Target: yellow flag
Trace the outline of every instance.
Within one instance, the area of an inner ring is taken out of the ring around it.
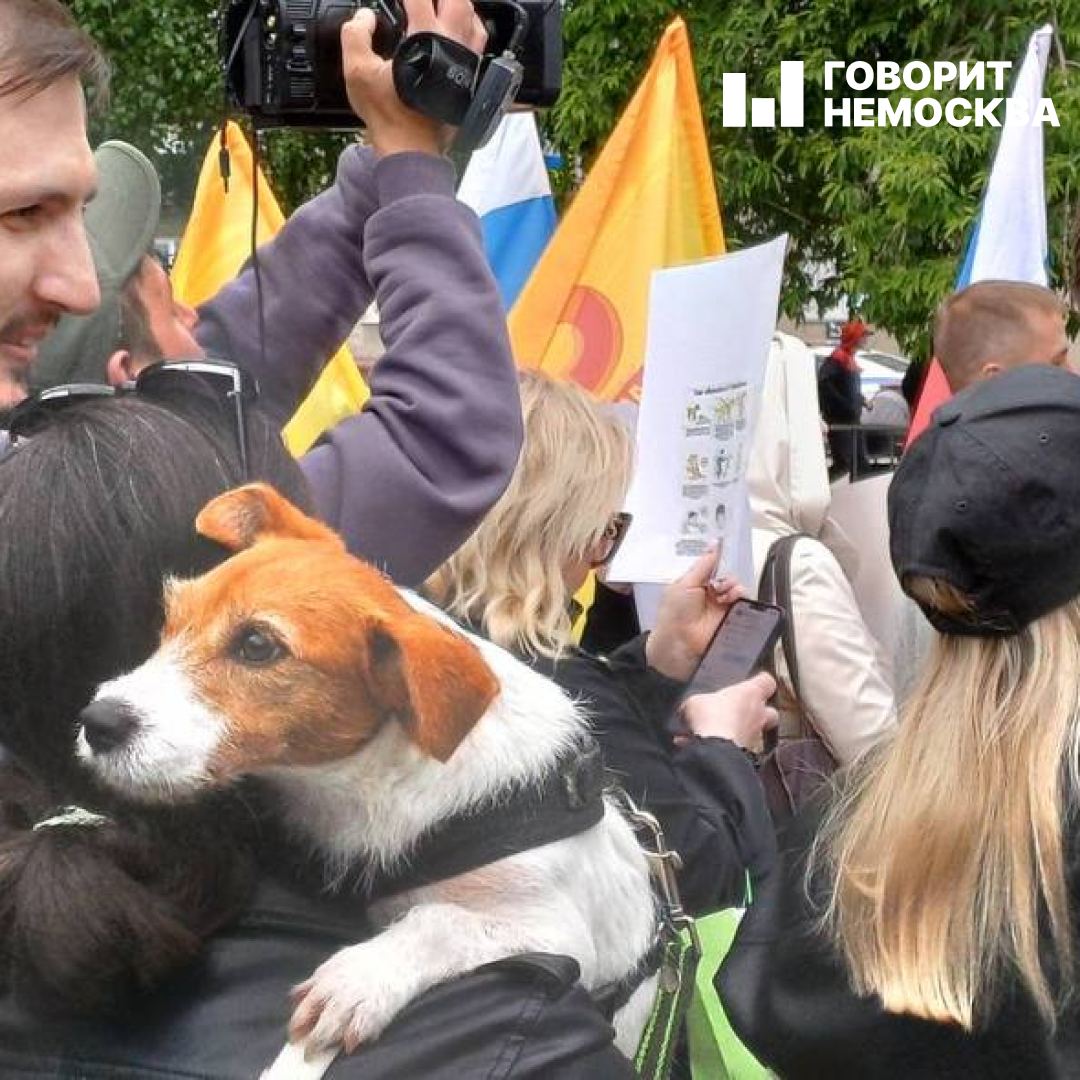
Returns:
[[[572,639],[575,645],[579,645],[587,625],[589,613],[595,601],[596,591],[596,580],[595,573],[590,571],[585,581],[573,598],[577,606],[578,613],[572,627]]]
[[[285,218],[263,174],[259,171],[257,188],[253,185],[254,165],[251,148],[240,128],[230,121],[225,130],[231,165],[230,189],[226,193],[219,169],[220,137],[215,136],[201,170],[192,211],[171,275],[175,294],[183,302],[195,308],[212,297],[237,274],[251,253],[251,223],[253,190],[258,201],[257,245],[267,242],[282,228]],[[313,390],[284,430],[286,443],[295,455],[305,452],[324,430],[361,408],[368,396],[368,389],[347,348],[343,346],[324,369]]]
[[[220,138],[215,134],[200,172],[191,216],[183,236],[171,274],[174,293],[184,303],[196,308],[214,296],[220,288],[235,277],[251,252],[251,225],[254,164],[250,147],[240,128],[230,121],[226,129],[226,142],[230,156],[232,173],[227,194],[219,170]],[[258,178],[258,244],[266,243],[282,228],[285,218],[261,171]]]
[[[606,401],[638,398],[645,345],[651,271],[722,254],[725,248],[719,208],[685,23],[677,17],[665,31],[650,69],[600,154],[512,310],[509,326],[519,366],[539,369],[556,378],[573,380]]]

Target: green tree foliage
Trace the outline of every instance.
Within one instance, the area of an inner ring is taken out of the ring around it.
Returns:
[[[599,149],[640,80],[665,25],[678,13],[688,22],[729,243],[734,248],[786,231],[793,237],[783,302],[789,314],[798,315],[812,298],[827,304],[841,296],[853,296],[867,318],[893,332],[908,348],[921,348],[929,316],[955,276],[966,232],[974,219],[998,132],[992,128],[822,128],[822,74],[826,60],[1018,60],[1032,29],[1049,19],[1058,25],[1059,45],[1052,56],[1047,90],[1057,107],[1062,127],[1046,129],[1047,175],[1053,272],[1058,283],[1069,274],[1066,235],[1080,187],[1080,81],[1066,58],[1080,58],[1080,0],[566,0],[566,63],[564,96],[544,124],[568,164],[559,188],[570,192]],[[108,50],[115,67],[113,102],[109,115],[95,122],[95,137],[125,137],[154,155],[165,182],[169,222],[182,223],[206,146],[223,109],[214,0],[69,0],[75,15]],[[806,60],[807,124],[802,130],[722,128],[720,82],[725,71],[746,71],[754,95],[776,96],[781,59]],[[264,136],[272,183],[288,210],[324,186],[347,137],[288,132]],[[822,266],[836,271],[820,281]]]
[[[823,128],[823,68],[826,60],[1019,60],[1031,31],[1048,20],[1056,23],[1059,35],[1046,84],[1062,126],[1045,128],[1052,270],[1057,284],[1069,275],[1067,233],[1080,187],[1080,81],[1066,58],[1080,58],[1080,4],[1068,0],[872,0],[566,0],[567,81],[563,97],[548,120],[548,133],[567,161],[588,166],[644,72],[663,27],[679,13],[688,23],[729,245],[736,248],[785,231],[792,237],[783,302],[787,313],[796,317],[812,298],[826,304],[843,295],[852,297],[871,321],[890,330],[907,348],[923,351],[929,317],[954,280],[967,232],[975,217],[999,131],[991,127]],[[806,126],[802,129],[724,129],[721,125],[721,81],[724,71],[747,72],[751,95],[777,96],[780,60],[803,59],[806,64]],[[825,281],[817,280],[822,266],[836,269]],[[833,97],[856,92],[836,89]]]
[[[197,175],[209,142],[223,115],[224,103],[217,26],[218,0],[68,0],[75,17],[105,49],[114,67],[109,111],[92,122],[94,142],[108,137],[127,139],[152,157],[162,177],[165,199],[163,230],[181,228],[189,208]],[[275,190],[287,211],[326,186],[349,136],[271,132],[262,136],[265,164]]]

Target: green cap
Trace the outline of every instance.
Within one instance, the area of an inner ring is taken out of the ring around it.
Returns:
[[[62,316],[54,332],[42,343],[29,376],[33,391],[67,383],[107,381],[106,364],[109,356],[117,349],[121,329],[119,296],[150,250],[158,228],[161,206],[161,185],[152,163],[134,146],[115,140],[100,144],[94,155],[99,175],[98,193],[86,210],[86,229],[101,289],[101,305],[91,316]]]

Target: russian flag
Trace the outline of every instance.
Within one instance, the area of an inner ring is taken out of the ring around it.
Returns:
[[[1048,253],[1044,167],[1043,125],[1032,123],[1041,98],[1054,30],[1047,24],[1032,34],[1014,86],[978,218],[970,235],[955,285],[957,291],[982,280],[1020,281],[1046,286]],[[934,410],[952,395],[941,367],[935,360],[928,374],[909,435],[909,443],[925,429]]]
[[[480,218],[486,251],[506,308],[510,309],[555,230],[557,218],[548,175],[533,113],[512,113],[505,116],[492,139],[472,156],[458,189],[458,198],[472,208]]]
[[[1042,93],[1054,30],[1047,24],[1032,34],[1017,77],[978,219],[970,237],[955,289],[983,280],[1008,280],[1047,285],[1048,248],[1044,172],[1043,124],[1032,124]]]

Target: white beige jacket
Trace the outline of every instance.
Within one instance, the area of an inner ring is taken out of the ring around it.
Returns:
[[[818,405],[815,362],[811,351],[798,339],[777,333],[770,351],[748,477],[752,514],[755,572],[759,577],[770,546],[777,538],[799,532],[818,539],[797,543],[791,561],[792,613],[803,702],[818,732],[839,762],[848,763],[896,723],[896,709],[888,657],[868,628],[851,585],[857,568],[858,553],[829,516],[830,492]],[[795,714],[782,715],[781,736],[795,733]]]

